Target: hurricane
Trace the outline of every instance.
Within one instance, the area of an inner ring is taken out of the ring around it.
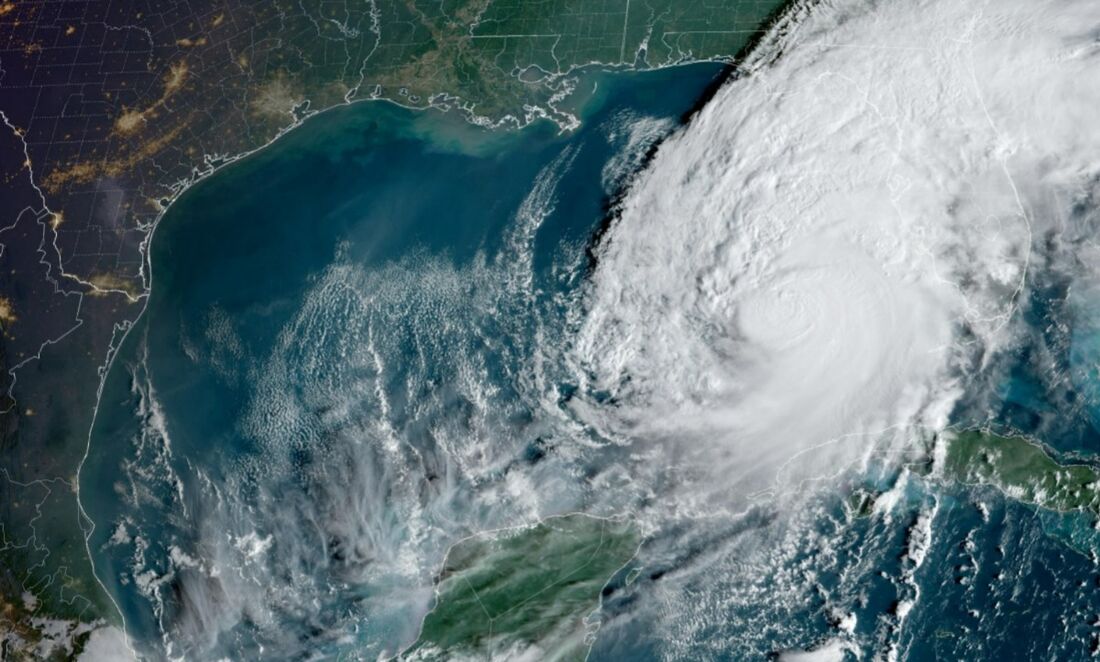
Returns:
[[[124,557],[134,601],[163,636],[141,649],[153,657],[214,659],[231,653],[409,657],[437,597],[432,591],[449,548],[464,537],[578,512],[631,521],[640,533],[635,572],[601,593],[592,659],[707,659],[724,654],[715,633],[735,631],[741,656],[767,654],[898,659],[909,644],[905,629],[923,603],[917,580],[946,509],[902,463],[934,452],[936,439],[959,422],[982,423],[1007,356],[1035,339],[1023,320],[1037,283],[1056,275],[1077,292],[1096,287],[1095,207],[1100,155],[1100,6],[1088,0],[1064,0],[1056,10],[1021,0],[995,2],[826,0],[794,3],[770,27],[711,99],[684,124],[636,113],[618,114],[599,138],[611,153],[592,179],[609,195],[601,230],[564,240],[548,238],[546,224],[571,210],[562,182],[579,171],[590,147],[559,146],[507,218],[501,241],[478,244],[467,259],[424,248],[369,262],[352,244],[341,243],[291,303],[247,308],[248,318],[279,321],[257,341],[238,318],[211,301],[200,323],[163,322],[191,360],[243,395],[229,425],[240,450],[181,459],[144,354],[118,362],[141,406],[140,454],[115,490],[126,505],[102,551]],[[860,471],[890,477],[873,509],[887,516],[877,540],[820,502],[820,493],[840,493]],[[877,625],[857,620],[859,586],[877,581],[895,606]],[[157,342],[156,321],[131,333],[137,347]],[[776,651],[760,633],[777,631],[792,648]],[[779,625],[802,609],[814,614],[808,625]],[[908,500],[915,511],[892,522],[894,504]],[[534,660],[547,653],[538,647],[511,652]],[[149,532],[156,519],[169,533]]]

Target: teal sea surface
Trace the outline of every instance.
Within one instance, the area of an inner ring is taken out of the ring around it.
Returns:
[[[153,288],[146,312],[122,345],[107,378],[80,483],[82,505],[96,526],[89,544],[98,576],[117,603],[137,649],[153,657],[295,658],[351,652],[364,659],[395,653],[412,642],[431,597],[432,577],[448,544],[475,531],[586,507],[591,499],[569,481],[585,470],[573,465],[558,479],[570,453],[554,453],[554,434],[540,411],[546,399],[569,398],[568,385],[553,383],[553,368],[529,369],[555,354],[549,346],[566,335],[589,261],[588,248],[617,192],[656,142],[673,130],[722,70],[718,65],[695,65],[647,73],[591,73],[578,82],[582,128],[565,134],[547,121],[518,131],[475,128],[453,113],[414,112],[387,104],[360,104],[323,113],[263,151],[226,168],[181,196],[158,226],[151,248]],[[516,466],[544,475],[538,503],[524,492]]]

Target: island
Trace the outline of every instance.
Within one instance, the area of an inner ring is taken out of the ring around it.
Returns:
[[[1020,436],[1005,436],[982,430],[969,430],[945,435],[938,441],[936,467],[945,479],[971,485],[988,485],[999,489],[1012,499],[1054,511],[1085,510],[1100,515],[1100,472],[1094,467],[1083,464],[1060,464],[1040,444]]]

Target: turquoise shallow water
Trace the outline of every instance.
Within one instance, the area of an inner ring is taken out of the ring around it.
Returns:
[[[646,74],[592,74],[581,81],[587,97],[583,128],[564,136],[548,123],[509,134],[478,129],[453,116],[368,103],[325,113],[264,151],[226,169],[184,195],[161,221],[152,246],[154,284],[147,311],[123,345],[107,380],[81,481],[82,503],[97,527],[90,543],[98,573],[120,606],[134,641],[147,654],[287,658],[352,651],[369,658],[409,643],[430,595],[430,575],[445,545],[471,531],[583,506],[592,500],[567,481],[530,479],[550,486],[537,504],[526,499],[511,467],[517,464],[553,475],[540,461],[555,443],[541,410],[549,392],[568,398],[568,385],[552,385],[554,370],[535,367],[554,355],[546,346],[565,334],[587,263],[584,249],[607,211],[610,197],[654,140],[671,130],[720,70],[716,65],[700,65]]]

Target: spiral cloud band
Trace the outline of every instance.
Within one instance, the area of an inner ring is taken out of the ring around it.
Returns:
[[[748,73],[725,86],[687,128],[662,145],[650,167],[637,178],[604,245],[577,351],[592,388],[611,391],[621,405],[608,431],[723,449],[742,474],[836,440],[881,438],[883,432],[942,427],[960,391],[961,377],[1009,341],[1010,322],[1027,284],[1033,246],[1044,236],[1067,229],[1071,201],[1094,183],[1100,142],[1095,123],[1086,121],[1100,105],[1099,7],[1086,1],[1060,3],[1058,13],[1024,2],[966,3],[938,0],[883,3],[836,1],[813,5],[781,23],[747,66]]]

